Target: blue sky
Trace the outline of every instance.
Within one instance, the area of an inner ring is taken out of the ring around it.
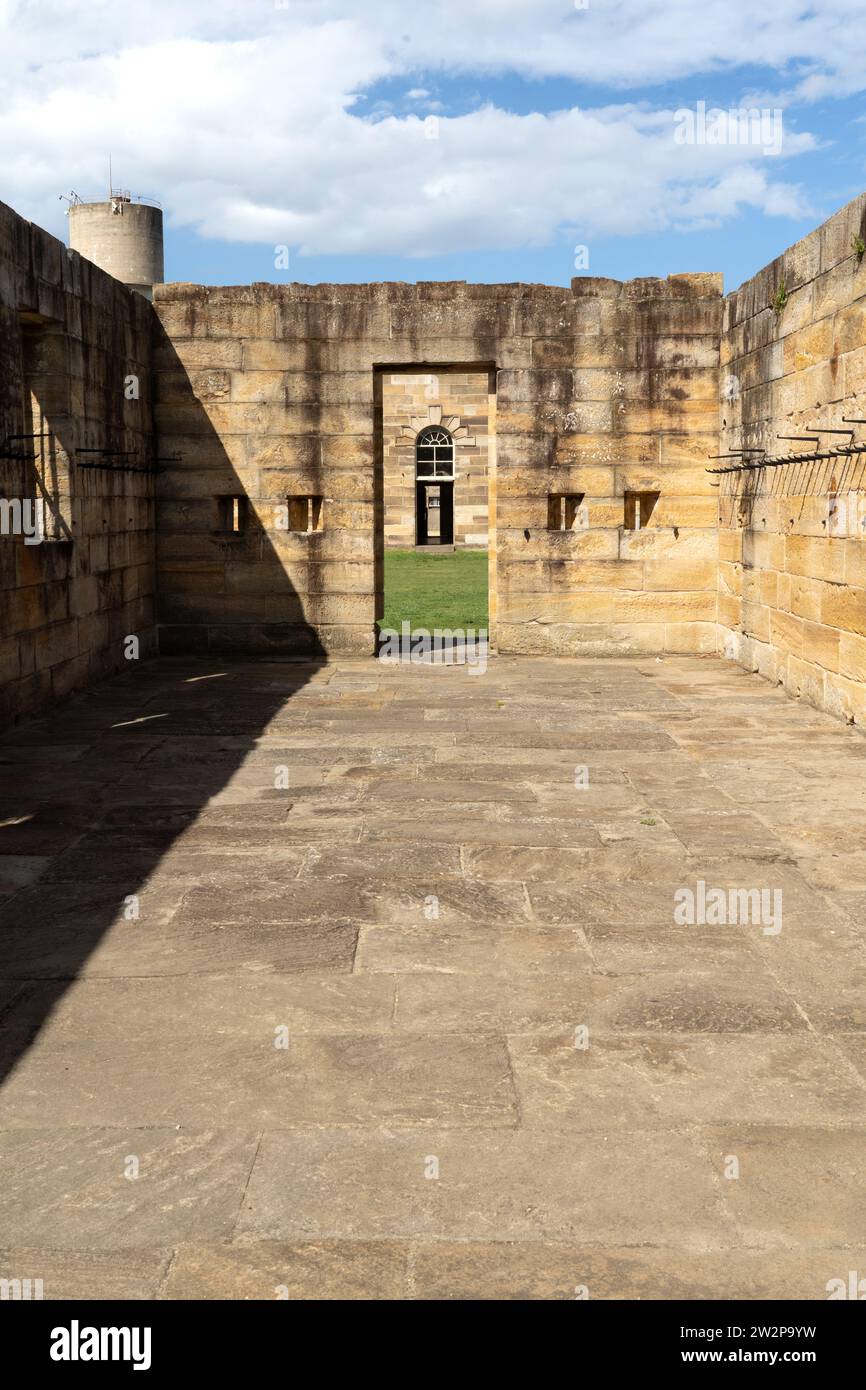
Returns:
[[[166,214],[166,278],[210,283],[448,279],[568,282],[574,273],[624,277],[719,269],[731,289],[866,186],[866,6],[862,0],[765,0],[759,10],[742,0],[711,8],[689,0],[594,0],[582,11],[569,0],[436,0],[414,12],[399,0],[296,0],[237,4],[222,0],[141,0],[132,11],[98,0],[86,5],[0,1],[0,197],[57,234],[64,235],[62,191],[100,196],[110,150],[117,184],[161,198]],[[726,111],[747,105],[782,111],[784,138],[779,156],[748,148],[681,147],[674,142],[674,112],[700,103]],[[588,247],[589,271],[574,269],[574,246]],[[275,266],[276,247],[289,246],[289,270]]]
[[[782,156],[785,179],[801,185],[808,210],[802,217],[765,214],[762,210],[744,209],[734,218],[707,229],[647,231],[637,226],[631,234],[592,236],[580,226],[580,208],[574,213],[578,236],[561,230],[547,246],[455,252],[430,256],[290,254],[290,267],[283,275],[262,264],[262,247],[254,243],[206,239],[183,227],[171,231],[167,239],[167,278],[217,284],[246,283],[256,279],[350,282],[457,279],[486,282],[514,280],[566,285],[574,274],[591,274],[619,279],[705,270],[723,271],[728,290],[737,286],[846,202],[866,189],[866,104],[859,94],[785,113],[784,128],[805,128],[817,136],[817,148],[789,158]],[[562,80],[526,81],[512,74],[481,83],[436,81],[430,74],[415,73],[412,84],[431,91],[442,104],[440,116],[463,114],[485,101],[514,112],[551,112],[575,106],[589,108],[605,102],[600,90]],[[695,78],[659,87],[617,92],[617,99],[685,109],[703,99],[709,108],[738,109],[743,93],[761,88],[761,73],[746,68],[707,79]],[[399,107],[405,84],[388,80],[363,93],[358,108],[375,121],[378,102],[388,101]],[[574,246],[589,245],[589,270],[575,269]]]

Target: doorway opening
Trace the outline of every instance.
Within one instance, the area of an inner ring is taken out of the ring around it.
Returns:
[[[376,438],[376,614],[379,633],[401,630],[447,631],[489,631],[495,583],[495,369],[490,363],[424,364],[375,367]]]

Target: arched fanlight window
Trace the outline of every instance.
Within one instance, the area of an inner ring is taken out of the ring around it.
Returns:
[[[439,426],[430,426],[420,431],[416,441],[416,476],[419,480],[454,479],[455,450],[453,437],[449,431]]]

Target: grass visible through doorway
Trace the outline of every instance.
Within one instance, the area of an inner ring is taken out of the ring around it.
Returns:
[[[464,549],[445,554],[426,554],[417,550],[385,550],[384,565],[384,614],[378,627],[400,631],[402,622],[408,621],[414,629],[486,628],[488,618],[487,570],[488,555],[486,550]]]

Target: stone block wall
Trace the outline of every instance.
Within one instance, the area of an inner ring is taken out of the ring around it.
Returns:
[[[161,650],[283,655],[372,652],[373,648],[376,509],[373,435],[374,381],[366,340],[386,332],[387,314],[365,298],[365,287],[338,287],[286,289],[268,284],[215,289],[176,284],[156,287],[155,414],[162,454],[176,458],[159,477],[157,551]],[[239,499],[234,532],[228,504]]]
[[[726,299],[721,372],[722,452],[765,449],[767,458],[810,451],[829,455],[808,463],[794,463],[721,476],[719,492],[719,649],[742,665],[782,684],[790,694],[863,726],[866,720],[866,425],[847,424],[844,417],[866,418],[866,258],[857,252],[857,239],[866,236],[866,197],[860,196]],[[832,457],[832,447],[864,440],[864,452]],[[817,444],[782,437],[812,435]]]
[[[145,471],[110,471],[106,465],[149,467],[154,447],[150,401],[151,308],[144,300],[0,203],[0,498],[7,503],[43,501],[45,522],[42,543],[26,544],[12,512],[0,537],[0,725],[35,715],[66,695],[127,666],[128,636],[137,636],[140,660],[155,651],[155,584],[153,474]]]
[[[487,503],[491,636],[501,652],[596,654],[721,651],[823,709],[866,724],[866,425],[866,205],[863,196],[723,301],[719,276],[687,275],[627,282],[577,278],[570,288],[456,283],[226,287],[158,285],[153,306],[0,204],[0,503],[44,497],[48,528],[37,546],[19,534],[0,536],[0,721],[16,720],[125,665],[125,638],[136,635],[142,657],[156,646],[166,653],[371,654],[381,607],[385,536],[405,541],[410,509],[393,484],[405,425],[425,413],[455,416],[471,431],[479,492],[457,499],[463,540],[478,539]],[[779,436],[816,434],[824,459],[711,478],[712,454],[764,449],[768,456],[801,446]],[[865,450],[832,457],[832,445],[862,439]]]
[[[447,425],[455,438],[454,543],[459,547],[486,547],[488,543],[488,460],[490,397],[495,390],[495,374],[486,372],[445,371],[419,374],[386,374],[383,379],[384,545],[410,548],[416,544],[416,436],[425,425]]]
[[[697,275],[626,283],[578,279],[570,289],[525,285],[418,284],[210,287],[174,284],[156,288],[153,306],[162,326],[157,347],[155,412],[162,454],[179,457],[160,478],[158,548],[161,629],[164,649],[371,651],[381,602],[388,383],[395,375],[496,374],[488,459],[491,621],[501,651],[554,652],[702,651],[715,649],[716,589],[715,498],[703,468],[718,431],[717,373],[721,309],[720,277]],[[219,499],[233,490],[249,504],[243,533],[233,538],[221,531]],[[285,508],[305,496],[318,499],[314,529],[281,529]],[[641,532],[627,525],[628,493],[660,495]],[[560,525],[552,519],[555,508],[582,494],[584,511]]]
[[[714,649],[716,613],[716,525],[714,497],[703,467],[718,438],[717,368],[721,307],[721,276],[684,275],[622,283],[594,278],[573,280],[571,292],[538,289],[523,311],[520,324],[531,345],[528,366],[502,366],[497,379],[496,529],[498,553],[498,644],[501,651],[558,654],[677,651],[698,652]],[[641,511],[658,494],[651,513],[636,530],[629,502],[637,497]],[[551,514],[550,498],[572,499],[573,513]]]

